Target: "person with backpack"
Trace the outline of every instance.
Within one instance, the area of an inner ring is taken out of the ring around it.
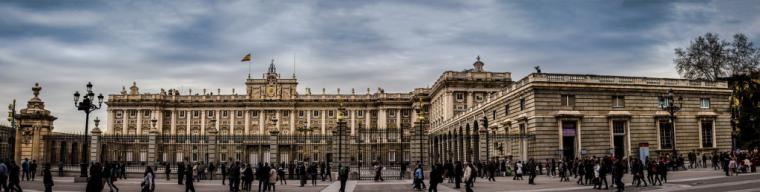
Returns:
[[[349,170],[348,166],[343,166],[339,165],[339,170],[338,177],[340,181],[340,187],[339,192],[346,192],[346,188],[345,188],[349,175]]]

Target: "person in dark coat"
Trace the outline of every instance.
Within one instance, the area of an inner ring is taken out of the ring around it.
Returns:
[[[229,190],[230,192],[234,192],[238,191],[239,187],[240,175],[240,169],[237,162],[230,164],[230,166],[228,172],[230,173],[229,176]]]
[[[30,165],[30,173],[32,181],[36,180],[35,179],[38,165],[36,161],[37,160],[33,160],[31,164]]]
[[[303,162],[301,162],[296,169],[296,171],[300,177],[300,187],[302,187],[306,184],[308,179],[307,178],[307,173],[306,168]]]
[[[226,163],[222,163],[220,167],[221,172],[222,176],[222,185],[225,185],[225,180],[227,179],[228,173],[228,169],[226,165]]]
[[[52,174],[50,170],[50,164],[48,163],[44,166],[43,173],[43,184],[45,188],[45,192],[52,192],[52,188],[54,185],[53,179],[52,178]]]
[[[538,173],[536,167],[537,165],[535,161],[536,160],[530,159],[528,163],[527,164],[527,169],[529,176],[529,184],[534,185],[535,185],[535,180],[537,173]]]
[[[268,165],[264,164],[263,166],[260,162],[259,166],[256,171],[256,176],[259,181],[259,191],[266,191],[268,185],[269,171],[270,171]]]
[[[252,166],[251,168],[251,164],[247,164],[245,169],[244,170],[243,174],[245,179],[244,182],[244,186],[246,190],[250,191],[251,187],[252,187],[252,183],[254,179],[254,172]]]
[[[6,191],[10,191],[13,190],[16,191],[22,191],[22,190],[19,184],[20,184],[20,167],[14,162],[16,161],[11,161],[10,166],[9,183],[9,187],[8,185],[9,190]]]
[[[87,183],[86,190],[88,192],[98,192],[102,191],[103,185],[102,174],[102,169],[100,163],[94,163],[90,168],[90,177]]]
[[[461,182],[462,184],[463,169],[462,165],[460,161],[456,161],[458,162],[455,162],[454,171],[455,185],[455,189],[459,189],[460,187]]]
[[[625,166],[621,160],[616,160],[616,161],[614,164],[613,173],[612,173],[615,178],[615,184],[617,187],[617,191],[620,192],[624,191],[625,190],[624,185],[625,185],[622,181],[625,171]]]
[[[186,167],[183,162],[179,162],[178,167],[177,173],[178,183],[179,185],[183,185],[183,181],[185,177],[185,171]]]
[[[435,164],[430,173],[429,183],[429,187],[428,191],[431,192],[437,192],[437,185],[442,182],[443,182],[443,166],[440,164]]]
[[[185,192],[186,192],[190,191],[195,192],[194,186],[193,183],[193,172],[191,171],[185,171],[185,175],[184,176],[186,181],[185,182],[185,188],[186,188]],[[185,168],[185,170],[191,170],[192,168],[190,164],[188,164]]]
[[[169,162],[165,163],[165,170],[166,180],[168,181],[170,180],[171,168],[169,163],[167,163]]]

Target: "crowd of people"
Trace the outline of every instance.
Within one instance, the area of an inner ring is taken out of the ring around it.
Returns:
[[[437,185],[447,179],[449,183],[453,183],[455,188],[459,189],[463,183],[467,191],[472,191],[478,178],[486,178],[490,182],[495,182],[494,176],[512,176],[512,180],[523,180],[526,176],[529,184],[535,184],[537,175],[544,175],[554,178],[559,178],[559,182],[568,182],[572,179],[579,185],[592,186],[593,189],[608,189],[613,186],[619,191],[626,190],[622,179],[627,173],[633,177],[631,185],[637,186],[660,185],[668,182],[668,172],[679,171],[696,168],[708,168],[708,163],[716,170],[721,170],[728,176],[744,173],[756,172],[757,163],[760,159],[760,154],[756,149],[751,151],[716,152],[706,153],[688,152],[686,156],[682,154],[674,156],[666,153],[656,158],[647,157],[640,159],[634,157],[628,158],[617,158],[609,156],[600,157],[592,156],[583,158],[565,159],[546,159],[542,161],[531,159],[525,162],[505,160],[501,161],[489,161],[472,163],[459,161],[433,165],[429,175],[429,191],[437,191]],[[414,171],[413,190],[425,190],[423,166],[418,164]]]
[[[554,159],[517,161],[451,162],[431,165],[427,186],[425,182],[425,167],[420,161],[415,164],[412,171],[412,189],[420,191],[425,190],[436,191],[439,184],[447,180],[457,189],[464,185],[465,191],[473,191],[478,177],[494,183],[496,176],[511,176],[513,180],[523,180],[526,176],[529,184],[536,184],[536,176],[543,175],[559,178],[559,182],[569,182],[573,180],[579,185],[590,186],[594,189],[608,189],[614,186],[619,191],[626,189],[622,178],[629,173],[632,178],[631,186],[661,185],[668,182],[668,172],[698,168],[719,170],[730,176],[757,171],[757,164],[760,159],[760,154],[756,149],[751,151],[741,151],[701,153],[693,152],[675,155],[664,153],[657,157],[640,159],[633,157],[629,158],[601,157],[594,156],[570,159]],[[333,181],[330,163],[322,162],[266,163],[250,164],[236,161],[213,163],[183,161],[173,166],[167,163],[156,166],[146,166],[142,176],[141,191],[154,192],[157,167],[161,166],[166,180],[177,178],[177,184],[185,186],[186,191],[195,191],[193,183],[221,177],[222,185],[229,185],[229,191],[275,191],[278,182],[282,185],[287,185],[287,179],[298,180],[300,188],[310,184],[315,187],[318,181]],[[101,191],[107,186],[110,192],[119,192],[116,181],[127,178],[127,164],[123,162],[94,162],[90,166],[86,191]],[[24,180],[34,181],[38,173],[38,164],[35,160],[24,159],[19,166],[15,161],[0,161],[0,189],[4,191],[21,191],[20,182]],[[42,173],[45,191],[52,191],[53,182],[50,163],[44,163]],[[340,191],[345,191],[345,183],[349,176],[349,166],[338,167],[338,179],[341,185]],[[385,168],[381,163],[375,162],[373,166],[375,173],[375,181],[383,181],[382,173]],[[64,176],[63,162],[58,164],[58,176]],[[407,166],[405,163],[402,167],[402,179]],[[257,189],[252,189],[254,181],[258,181]]]

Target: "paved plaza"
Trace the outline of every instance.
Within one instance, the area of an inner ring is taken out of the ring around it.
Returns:
[[[633,178],[629,175],[624,176],[627,191],[718,191],[737,192],[760,191],[760,174],[750,174],[728,177],[723,176],[722,172],[709,169],[694,169],[689,171],[669,172],[670,181],[662,186],[634,187],[628,186]],[[533,192],[556,191],[595,191],[589,186],[579,186],[571,177],[571,182],[560,182],[558,177],[538,176],[536,180],[537,185],[529,185],[526,180],[515,181],[510,177],[497,177],[495,182],[489,182],[485,179],[478,178],[475,185],[474,191],[486,191],[490,192],[509,191],[528,191]],[[348,191],[361,192],[374,192],[389,191],[394,192],[411,191],[411,180],[387,180],[383,182],[363,181],[349,181],[347,186]],[[277,185],[277,191],[317,192],[322,191],[329,192],[338,191],[339,182],[319,181],[316,186],[307,185],[299,188],[297,180],[289,180],[287,185]],[[54,191],[84,191],[85,183],[74,183],[72,177],[56,177]],[[222,186],[220,180],[205,180],[195,184],[196,191],[203,191],[222,192],[228,190],[227,186]],[[157,179],[156,191],[184,191],[184,185],[176,185],[176,180],[169,181]],[[137,178],[131,178],[126,180],[120,180],[115,184],[123,191],[138,191],[141,179]],[[35,181],[23,181],[21,186],[26,191],[43,191],[41,180]],[[443,192],[464,191],[464,185],[459,189],[454,189],[454,183],[445,183],[439,186],[439,191]],[[254,182],[253,189],[258,187],[257,182]],[[615,191],[611,186],[608,191]],[[108,191],[107,187],[102,191]]]

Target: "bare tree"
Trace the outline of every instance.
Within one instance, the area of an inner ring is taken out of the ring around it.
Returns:
[[[704,37],[702,36],[697,37],[694,41],[692,41],[689,47],[685,49],[679,48],[675,49],[676,58],[674,60],[678,72],[683,76],[690,79],[694,79],[715,80],[725,76],[726,74],[724,70],[726,68],[728,61],[728,50],[726,49],[729,43],[720,40],[717,34],[707,33]]]
[[[754,47],[753,43],[749,41],[747,36],[743,34],[739,33],[734,35],[734,41],[730,44],[730,48],[728,50],[729,57],[729,61],[727,64],[726,69],[731,76],[744,75],[748,75],[752,73],[758,66],[760,62],[760,53],[757,48]]]

